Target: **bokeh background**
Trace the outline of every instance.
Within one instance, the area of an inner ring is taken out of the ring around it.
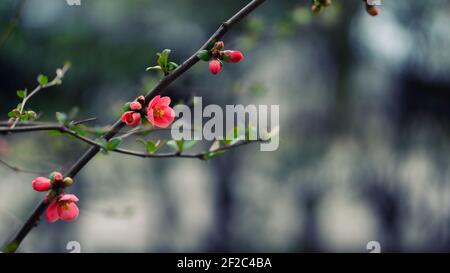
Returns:
[[[70,190],[78,196],[81,213],[77,222],[49,224],[43,220],[24,241],[20,252],[67,252],[66,245],[69,241],[79,241],[83,252],[203,252],[211,251],[268,252],[368,252],[366,246],[369,241],[379,241],[382,252],[450,251],[450,32],[450,4],[444,0],[425,1],[409,0],[383,1],[382,12],[376,19],[367,15],[360,1],[339,1],[318,15],[309,13],[310,1],[270,0],[224,38],[227,47],[242,50],[246,56],[245,62],[225,68],[219,76],[210,76],[206,62],[198,64],[166,91],[176,101],[188,101],[193,95],[202,96],[205,104],[280,104],[280,148],[275,152],[260,152],[258,146],[247,146],[208,162],[181,159],[146,160],[113,154],[96,156],[76,178],[77,184]],[[54,120],[54,113],[79,107],[79,118],[98,117],[95,126],[105,126],[116,120],[123,103],[150,89],[160,77],[156,72],[145,72],[145,68],[155,64],[155,53],[165,48],[172,49],[172,59],[180,63],[198,49],[219,25],[243,6],[243,1],[165,0],[83,0],[80,7],[68,6],[64,0],[5,0],[0,2],[0,112],[6,121],[8,112],[17,104],[16,89],[34,88],[39,72],[53,77],[55,69],[69,59],[73,64],[62,86],[46,90],[30,101],[30,107],[39,112],[42,120]],[[0,159],[28,169],[48,171],[67,168],[83,153],[87,146],[68,137],[34,133],[23,135],[0,136]],[[0,242],[4,242],[14,234],[42,197],[29,187],[34,175],[13,172],[0,164]],[[134,148],[141,147],[131,141],[125,145]]]

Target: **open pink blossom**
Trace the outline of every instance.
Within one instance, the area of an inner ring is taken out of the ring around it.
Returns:
[[[147,111],[147,118],[154,126],[162,128],[166,128],[171,125],[175,117],[175,113],[173,109],[169,105],[171,100],[168,96],[162,97],[158,95],[151,100],[148,106]]]
[[[39,192],[45,192],[51,189],[52,185],[51,180],[45,177],[37,177],[32,181],[32,185],[33,189]]]
[[[127,124],[125,125],[132,126],[137,126],[139,123],[141,119],[141,114],[136,112],[131,111],[127,111],[122,115],[121,120],[123,122]]]
[[[50,205],[47,209],[46,213],[46,217],[47,221],[51,223],[55,222],[60,219],[67,221],[75,221],[79,214],[79,210],[75,202],[78,202],[79,200],[75,195],[71,194],[63,194],[50,204]]]

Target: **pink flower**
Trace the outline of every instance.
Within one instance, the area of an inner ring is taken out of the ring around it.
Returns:
[[[45,177],[37,177],[32,181],[32,185],[33,189],[39,192],[45,192],[51,189],[52,185],[51,180]]]
[[[142,109],[142,107],[141,103],[140,103],[136,101],[132,102],[130,104],[130,109],[133,111],[138,111]]]
[[[131,111],[127,111],[129,112],[126,112],[122,115],[121,120],[123,122],[127,124],[125,125],[132,126],[137,126],[139,123],[141,119],[141,114],[136,112]]]
[[[158,95],[151,100],[148,106],[147,111],[147,118],[154,126],[162,128],[167,128],[173,121],[175,117],[175,113],[173,109],[169,105],[171,100],[168,96],[162,97]]]
[[[50,205],[47,209],[46,213],[46,217],[47,221],[51,223],[55,222],[60,219],[67,221],[72,221],[76,220],[79,214],[79,210],[75,202],[78,202],[79,200],[75,195],[71,194],[63,194],[54,201]]]
[[[215,59],[213,59],[212,61],[211,59],[209,66],[210,64],[210,72],[215,75],[219,73],[220,73],[220,72],[222,68],[222,64],[219,60]]]
[[[227,51],[223,51],[224,56],[224,60],[231,63],[237,63],[242,61],[244,57],[242,53],[242,52],[234,50],[225,50]]]

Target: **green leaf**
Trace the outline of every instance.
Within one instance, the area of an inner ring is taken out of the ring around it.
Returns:
[[[11,118],[16,118],[20,117],[20,111],[16,109],[13,110],[8,113],[8,117]]]
[[[163,141],[159,140],[155,142],[153,141],[146,141],[142,139],[138,139],[136,140],[144,145],[145,145],[146,149],[149,154],[152,154],[156,152],[164,143]]]
[[[146,71],[155,70],[162,70],[162,69],[159,65],[157,66],[148,67],[147,66]]]
[[[196,140],[193,140],[189,141],[185,141],[183,145],[183,150],[185,151],[192,148],[198,141]]]
[[[48,77],[42,74],[40,74],[39,76],[38,74],[37,80],[40,85],[44,85],[48,83]]]
[[[111,138],[113,139],[109,140],[106,146],[106,148],[108,151],[112,151],[118,148],[120,144],[121,144],[123,140],[120,138]]]
[[[82,136],[86,136],[88,132],[87,131],[87,126],[82,124],[77,124],[79,125],[73,125],[69,126],[70,129],[74,131],[79,135]]]
[[[152,154],[157,150],[157,146],[156,143],[155,143],[152,141],[148,141],[146,144],[146,148],[148,153]]]
[[[202,50],[198,52],[197,52],[196,56],[201,60],[206,61],[210,61],[211,57],[211,55],[210,51],[206,50]]]
[[[29,117],[27,113],[24,113],[20,115],[19,119],[21,122],[28,121],[29,119]]]
[[[206,160],[208,160],[224,154],[225,154],[225,151],[218,151],[216,152],[210,152],[203,155],[203,159]]]
[[[239,127],[235,127],[234,129],[227,134],[226,139],[221,141],[222,144],[225,145],[232,145],[238,142],[239,140]]]
[[[65,123],[66,122],[68,117],[67,118],[67,114],[60,112],[56,112],[56,117],[57,121],[61,123]]]
[[[98,138],[94,140],[96,141],[95,142],[101,146],[101,152],[104,154],[108,154],[108,147],[107,147],[109,142],[103,138]]]
[[[179,65],[174,62],[169,62],[167,70],[170,71],[175,70],[178,66]]]
[[[24,98],[27,96],[27,90],[19,90],[18,89],[17,94],[18,97],[23,99]]]

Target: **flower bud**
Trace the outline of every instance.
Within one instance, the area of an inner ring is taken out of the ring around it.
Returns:
[[[196,56],[201,60],[206,61],[210,61],[210,60],[212,56],[211,57],[211,52],[207,50],[200,50],[202,51],[197,52]]]
[[[145,97],[141,95],[142,96],[140,96],[135,100],[140,103],[142,107],[145,103]]]
[[[67,178],[64,178],[63,183],[64,187],[70,187],[73,183],[73,179],[69,177],[65,177]]]
[[[222,64],[219,60],[215,59],[213,60],[211,60],[209,64],[210,68],[210,72],[215,75],[219,73],[220,73],[220,72],[222,68]]]
[[[32,185],[33,189],[39,192],[45,192],[51,189],[52,188],[52,184],[51,180],[45,177],[37,177],[32,181]]]
[[[223,41],[219,41],[215,43],[214,48],[214,49],[221,50],[224,48],[224,43]]]
[[[227,51],[223,51],[223,57],[224,61],[232,63],[237,63],[243,60],[244,56],[243,56],[242,52],[234,50],[225,50]]]
[[[63,178],[62,174],[59,172],[52,172],[49,177],[51,181],[56,182],[62,182]]]
[[[140,103],[136,101],[132,102],[130,104],[130,110],[134,111],[138,111],[142,109],[142,107],[141,103]]]

